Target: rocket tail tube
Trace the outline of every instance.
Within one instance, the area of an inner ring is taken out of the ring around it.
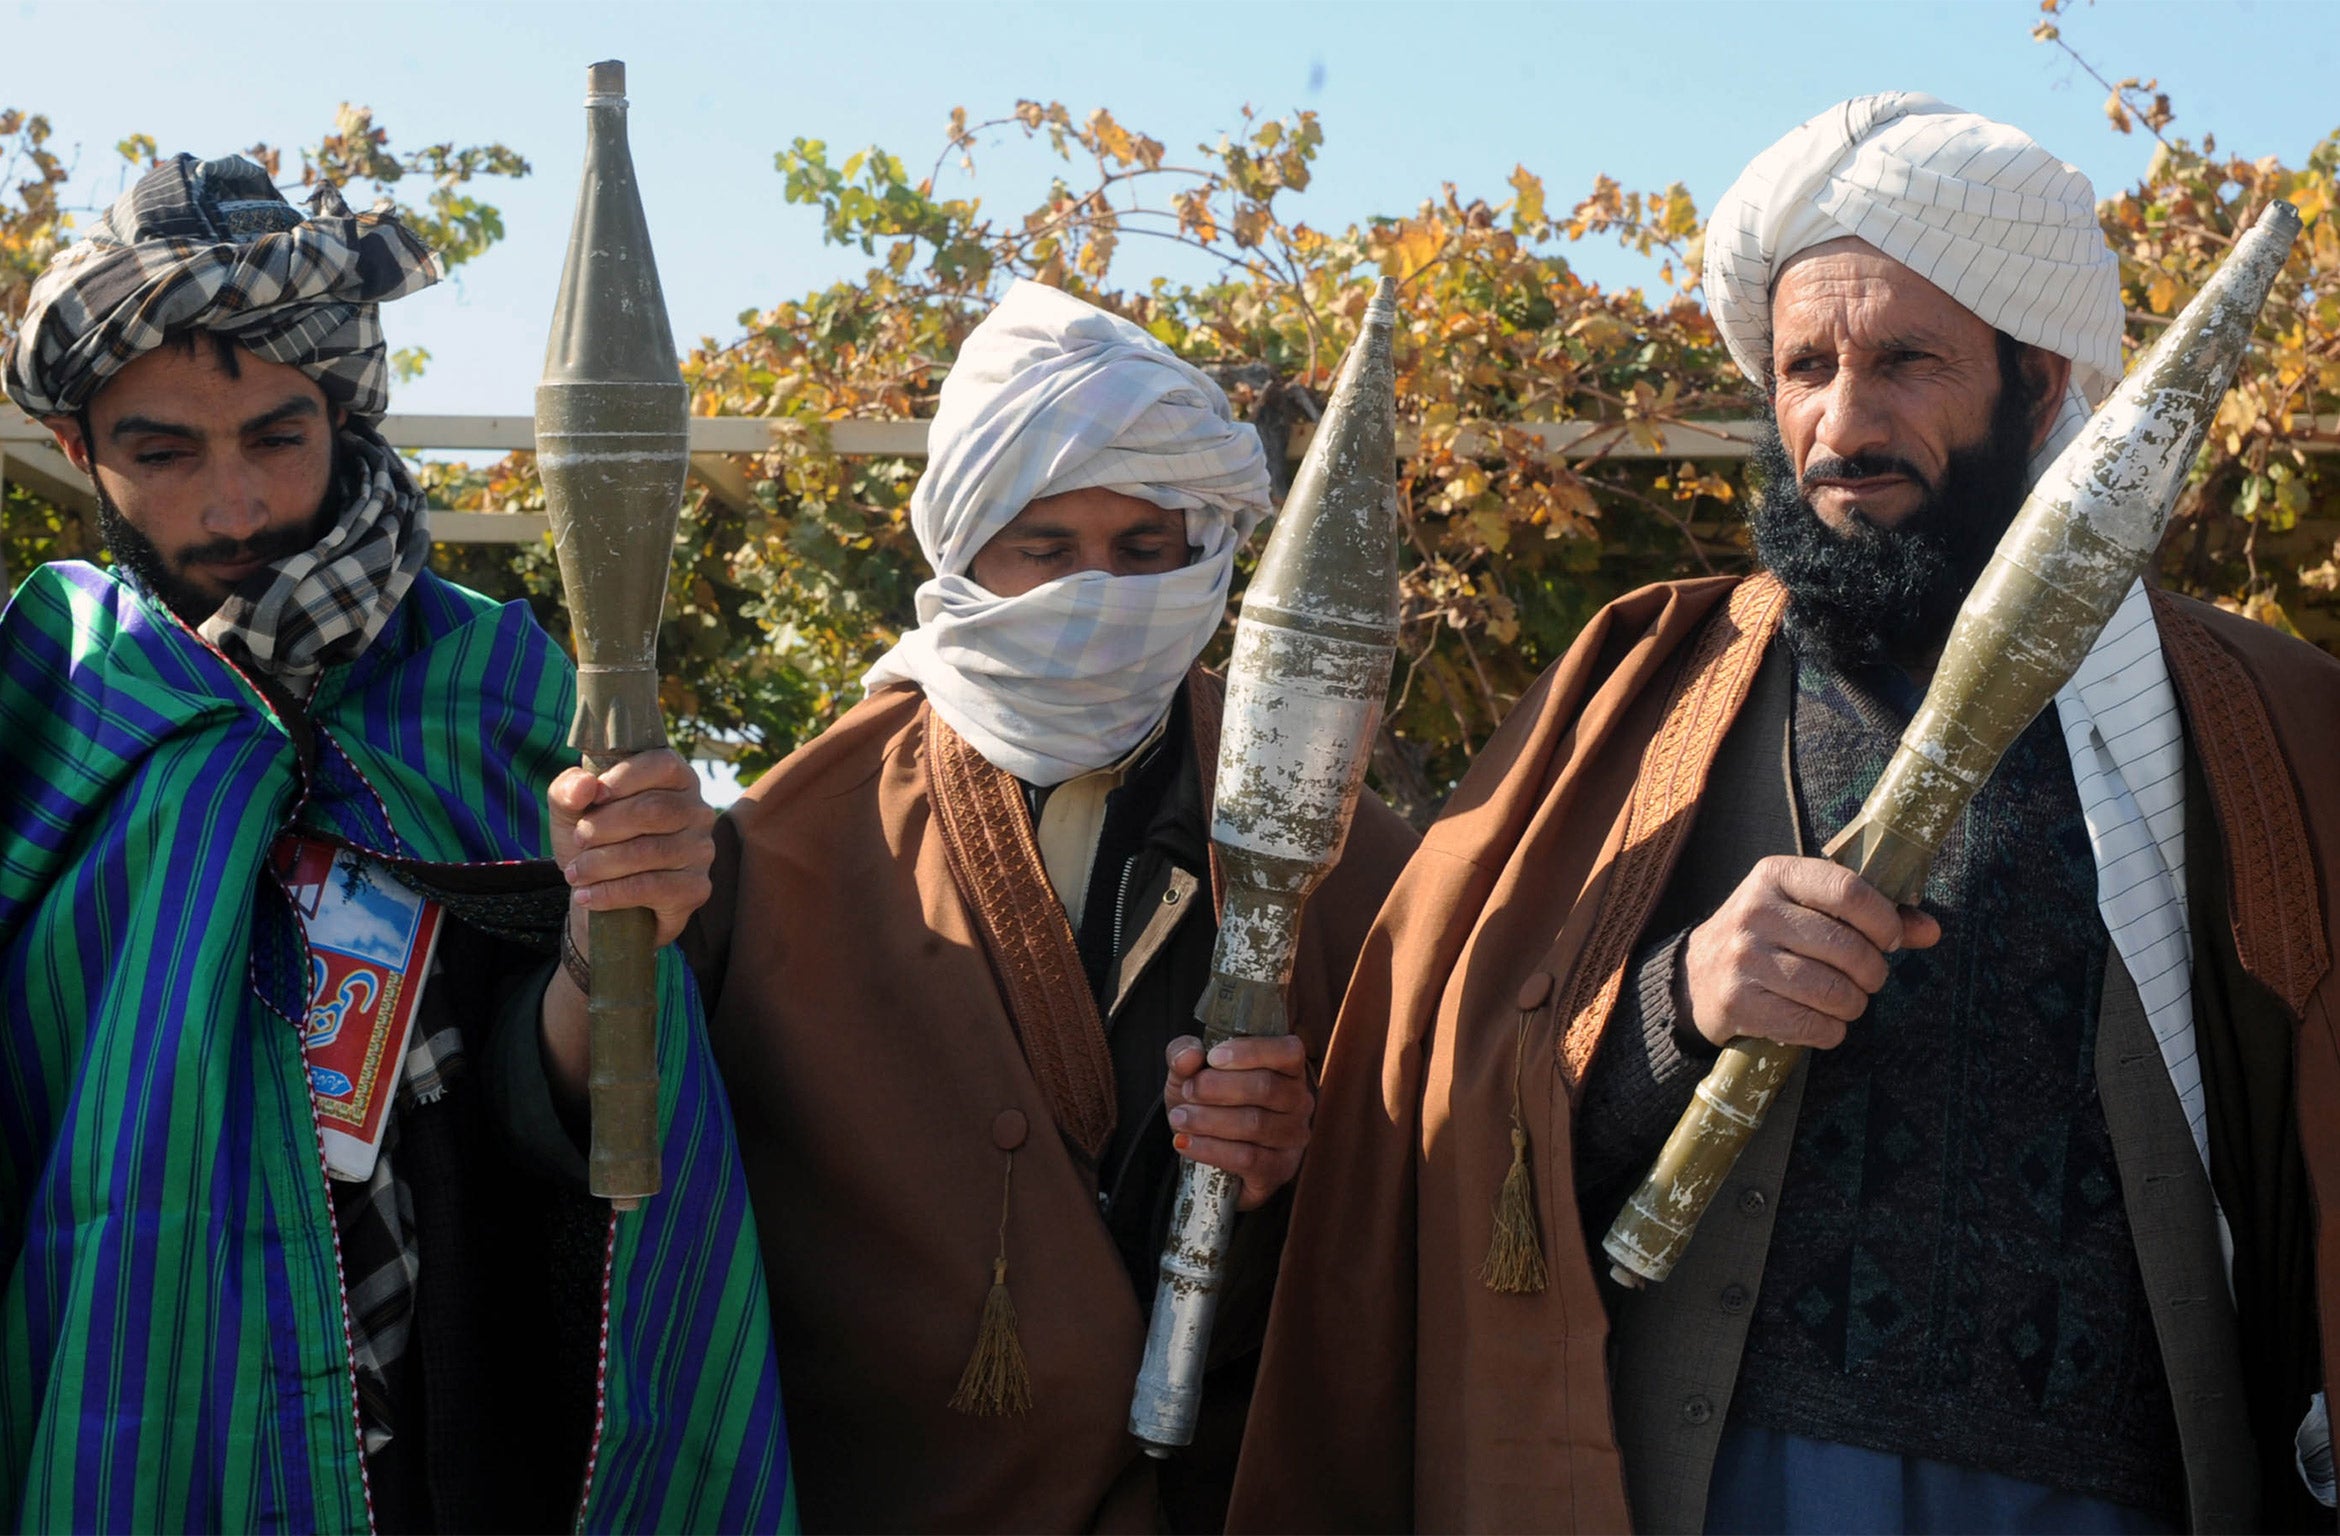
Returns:
[[[1923,702],[1861,810],[1824,851],[1901,905],[1917,902],[1932,856],[2010,745],[2074,675],[2158,545],[2184,481],[2246,351],[2253,328],[2301,226],[2291,205],[2273,201],[2191,303],[2170,324],[2039,479],[1959,611]],[[1764,1040],[1738,1039],[1728,1045],[1603,1243],[1619,1283],[1636,1286],[1666,1278],[1802,1052]]]
[[[656,645],[688,459],[689,396],[682,382],[627,137],[624,65],[606,61],[588,69],[586,159],[535,406],[538,462],[578,656],[578,708],[570,739],[597,773],[666,741],[658,693]],[[588,924],[591,1143],[588,1187],[623,1210],[660,1189],[652,913],[635,910],[591,913]]]
[[[589,1072],[588,1091],[592,1132],[588,1161],[589,1188],[626,1210],[659,1191],[662,1183],[658,1115],[659,1078],[655,1050],[657,995],[654,913],[638,908],[588,914],[588,950],[593,973],[588,1005]]]

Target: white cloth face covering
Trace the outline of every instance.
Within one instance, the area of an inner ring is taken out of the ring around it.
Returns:
[[[867,690],[906,680],[921,686],[934,710],[992,764],[1032,784],[1052,785],[1119,760],[1155,726],[1223,617],[1235,554],[1271,506],[1266,462],[1254,429],[1235,420],[1219,386],[1137,325],[1043,285],[1020,280],[967,339],[943,385],[925,473],[911,498],[911,527],[935,573],[914,595],[918,622],[864,676]],[[1095,486],[1183,512],[1192,560],[1180,570],[1132,577],[1084,571],[1008,598],[991,593],[968,574],[977,552],[1034,500]]]

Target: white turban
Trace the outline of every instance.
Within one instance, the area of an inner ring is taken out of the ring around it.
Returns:
[[[1919,93],[1896,92],[1853,98],[1800,125],[1752,162],[1714,208],[1705,239],[1704,270],[1709,306],[1734,359],[1751,379],[1768,386],[1772,287],[1782,266],[1802,250],[1839,238],[1857,237],[1925,277],[1996,329],[2071,360],[2071,386],[2052,437],[2032,465],[2042,470],[2122,375],[2119,264],[2098,226],[2093,188],[2084,174],[2017,130]]]
[[[911,501],[911,527],[935,573],[914,595],[918,623],[864,677],[868,690],[905,679],[922,686],[934,710],[990,762],[1028,782],[1049,786],[1119,760],[1152,730],[1223,617],[1235,553],[1271,506],[1267,465],[1254,428],[1234,421],[1222,390],[1141,328],[1053,288],[1020,280],[966,340],[944,384],[930,434],[929,463]],[[967,573],[977,552],[1034,499],[1099,486],[1183,512],[1193,563],[1172,572],[1128,577],[1085,571],[1006,599],[979,586]]]

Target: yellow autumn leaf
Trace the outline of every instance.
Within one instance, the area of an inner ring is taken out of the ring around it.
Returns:
[[[1135,153],[1130,134],[1101,107],[1092,114],[1088,127],[1103,154],[1124,165],[1134,162]]]
[[[2295,639],[2300,638],[2299,631],[2272,591],[2262,591],[2247,598],[2240,608],[2244,616],[2274,628]]]
[[[1511,532],[1509,520],[1501,508],[1477,510],[1468,517],[1469,526],[1490,552],[1501,554],[1508,548]]]
[[[1513,213],[1515,225],[1531,225],[1543,222],[1545,218],[1545,192],[1541,179],[1528,171],[1523,165],[1516,165],[1508,181],[1515,194]]]
[[[1409,280],[1430,266],[1438,257],[1444,248],[1447,232],[1442,222],[1434,219],[1408,221],[1402,226],[1395,245],[1401,281]]]
[[[1695,231],[1700,226],[1695,205],[1684,184],[1677,182],[1668,187],[1665,197],[1662,229],[1668,238],[1678,239]]]

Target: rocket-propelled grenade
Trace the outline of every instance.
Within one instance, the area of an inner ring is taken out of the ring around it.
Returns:
[[[688,395],[682,383],[628,143],[624,64],[612,60],[588,68],[586,161],[534,415],[537,459],[573,628],[578,664],[578,708],[570,738],[595,772],[665,743],[654,651],[688,460]],[[590,1189],[624,1210],[660,1189],[654,919],[646,908],[589,914]]]
[[[2256,319],[2301,227],[2296,210],[2281,201],[2271,203],[2202,290],[2141,358],[2035,485],[1959,612],[1923,703],[1861,811],[1824,851],[1900,905],[1917,903],[1939,844],[2011,745],[2072,677],[2156,550],[2192,464],[2245,353]],[[1603,1242],[1614,1279],[1634,1287],[1669,1276],[1703,1213],[1801,1056],[1801,1048],[1743,1036],[1726,1046],[1644,1180]]]
[[[1341,855],[1388,689],[1398,630],[1393,343],[1396,283],[1383,279],[1333,385],[1331,397],[1243,599],[1228,670],[1211,830],[1226,888],[1210,981],[1197,1009],[1206,1048],[1231,1037],[1286,1033],[1285,989],[1292,973],[1303,904]],[[1241,1186],[1232,1174],[1186,1160],[1182,1165],[1144,1359],[1131,1411],[1131,1431],[1157,1455],[1191,1442],[1200,1402],[1203,1368]]]

